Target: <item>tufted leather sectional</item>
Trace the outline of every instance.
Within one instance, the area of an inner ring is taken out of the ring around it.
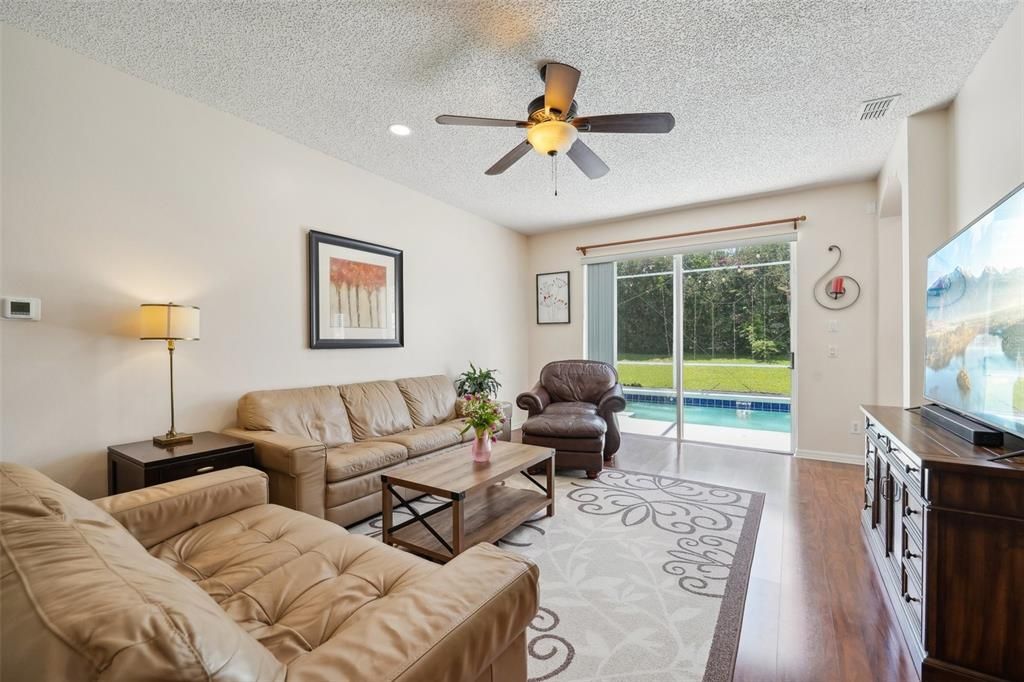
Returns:
[[[9,680],[134,680],[285,681],[521,682],[526,679],[525,628],[537,611],[537,569],[528,560],[482,544],[439,566],[307,514],[267,503],[267,475],[252,468],[238,467],[89,502],[30,468],[2,463],[0,471],[0,593],[2,599],[0,679]]]
[[[270,501],[347,526],[380,512],[381,474],[441,454],[471,439],[472,433],[460,435],[463,422],[458,413],[459,403],[451,380],[441,375],[385,381],[252,392],[243,396],[238,403],[237,427],[228,429],[224,433],[254,442],[257,465],[270,475]],[[511,424],[506,423],[505,440]]]

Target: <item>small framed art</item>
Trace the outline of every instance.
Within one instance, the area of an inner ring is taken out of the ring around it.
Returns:
[[[536,275],[536,297],[537,324],[566,324],[570,322],[570,271],[560,271],[562,272],[542,273]]]
[[[308,234],[308,266],[309,344],[312,349],[403,347],[403,251],[393,248],[317,231],[311,229]]]

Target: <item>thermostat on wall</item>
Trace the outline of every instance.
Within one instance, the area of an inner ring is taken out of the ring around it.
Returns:
[[[8,319],[39,320],[41,316],[41,301],[37,298],[15,297],[3,297],[2,302],[2,317]]]

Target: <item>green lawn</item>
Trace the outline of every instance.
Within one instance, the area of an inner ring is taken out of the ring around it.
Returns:
[[[723,367],[703,365],[696,363],[687,363],[684,368],[684,390],[768,394],[789,396],[791,392],[791,373],[788,365],[768,368],[750,367]],[[660,365],[651,365],[620,362],[617,367],[623,386],[639,386],[647,388],[673,388],[673,369],[670,364]]]
[[[764,360],[748,358],[713,357],[709,355],[702,354],[700,355],[685,355],[684,360],[688,362],[722,362],[736,364],[768,364],[786,366],[790,364],[789,356],[781,356]],[[651,354],[633,353],[619,353],[619,362],[655,362],[672,363],[672,357],[660,357]]]

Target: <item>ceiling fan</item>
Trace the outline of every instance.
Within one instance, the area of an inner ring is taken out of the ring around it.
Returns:
[[[528,119],[524,121],[449,115],[437,116],[436,122],[443,125],[452,125],[524,128],[527,138],[485,171],[488,176],[501,174],[525,155],[532,147],[537,153],[554,158],[561,154],[567,155],[589,179],[596,179],[605,175],[610,168],[578,137],[578,133],[669,133],[676,123],[671,113],[636,113],[577,117],[577,103],[574,98],[581,72],[572,66],[551,61],[540,68],[540,75],[545,84],[545,94],[536,98],[528,105]]]

